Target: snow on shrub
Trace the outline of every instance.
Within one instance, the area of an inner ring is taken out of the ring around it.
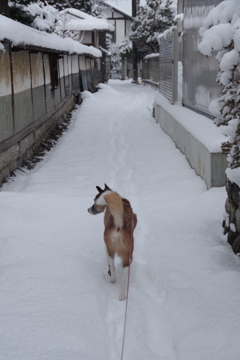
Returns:
[[[217,53],[216,58],[219,64],[220,69],[217,77],[217,81],[220,85],[222,89],[221,95],[216,99],[212,101],[209,108],[213,115],[216,116],[215,122],[218,126],[222,125],[221,129],[223,134],[229,137],[227,141],[222,144],[222,150],[228,154],[227,158],[229,168],[234,169],[240,167],[240,77],[240,0],[227,0],[222,2],[217,6],[211,10],[204,22],[203,26],[199,32],[202,38],[198,48],[205,56],[211,56],[215,50]]]
[[[52,32],[58,19],[58,10],[46,2],[46,4],[40,1],[36,2],[38,3],[32,3],[25,7],[25,10],[31,14],[34,18],[32,25],[35,28],[42,31]]]

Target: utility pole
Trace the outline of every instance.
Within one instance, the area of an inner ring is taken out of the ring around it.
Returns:
[[[136,41],[133,41],[132,48],[132,55],[133,73],[133,83],[138,83],[138,59],[137,48],[135,42]],[[137,14],[137,12],[138,0],[132,0],[132,17],[135,18]]]

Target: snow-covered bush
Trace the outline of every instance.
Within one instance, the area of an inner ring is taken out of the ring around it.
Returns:
[[[80,10],[89,14],[91,14],[92,10],[93,0],[48,0],[48,3],[56,8],[61,11],[67,8],[74,8]]]
[[[228,140],[222,144],[223,151],[227,153],[228,165],[230,169],[232,169],[240,167],[240,0],[227,0],[222,2],[217,6],[211,10],[204,22],[204,26],[200,29],[200,33],[202,40],[199,45],[199,49],[204,55],[209,56],[213,55],[213,51],[217,52],[216,58],[219,64],[220,69],[217,77],[217,81],[222,89],[220,97],[212,101],[209,108],[213,115],[216,116],[215,122],[218,126],[222,125],[221,130],[224,135],[228,136]]]
[[[49,32],[53,32],[58,19],[58,10],[52,6],[47,4],[46,0],[45,2],[38,1],[37,3],[32,3],[26,7],[26,11],[28,11],[34,18],[33,22],[32,23],[32,27],[33,27],[39,30]]]
[[[119,52],[122,57],[131,57],[132,55],[132,42],[129,37],[130,36],[126,36],[118,45],[119,49]]]
[[[108,49],[111,54],[111,72],[114,76],[119,77],[120,77],[121,73],[122,61],[120,51],[118,44],[119,43],[111,43],[108,45]]]
[[[8,5],[9,15],[10,18],[16,21],[24,24],[30,27],[34,19],[34,15],[33,17],[27,10],[27,4],[28,6],[30,2],[35,2],[38,0],[31,0],[33,1],[27,0],[11,0],[13,1],[8,1]]]
[[[158,38],[159,34],[175,24],[174,20],[174,16],[176,11],[176,7],[172,0],[146,0],[146,5],[139,7],[137,14],[133,21],[131,29],[130,38],[136,45],[141,58],[143,58],[146,54],[155,53],[159,52]]]
[[[116,75],[120,77],[121,76],[122,66],[122,57],[131,57],[132,55],[132,43],[128,36],[126,36],[123,40],[118,43],[112,43],[111,40],[112,37],[109,33],[107,36],[107,47],[109,51],[111,54],[111,73]]]
[[[82,42],[81,41],[80,37],[79,39],[80,33],[80,31],[78,30],[73,30],[69,29],[69,22],[70,20],[66,11],[63,10],[59,12],[59,14],[58,21],[55,28],[55,33],[61,37],[64,38],[69,37],[73,39],[74,40]]]
[[[46,2],[48,1],[32,0],[33,1],[27,0],[14,0],[8,2],[9,9],[11,18],[26,25],[33,27],[39,30],[49,32],[53,32],[56,23],[58,19],[58,10],[52,6],[51,6]]]

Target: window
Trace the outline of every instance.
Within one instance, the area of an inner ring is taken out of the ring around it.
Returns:
[[[58,88],[59,84],[58,69],[58,56],[54,54],[52,54],[49,56],[50,62],[50,75],[51,81],[52,91]]]

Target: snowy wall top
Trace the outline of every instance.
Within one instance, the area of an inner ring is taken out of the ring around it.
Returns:
[[[69,30],[89,31],[96,30],[114,31],[115,30],[114,26],[109,23],[106,19],[100,19],[92,16],[79,10],[72,8],[67,8],[59,13],[61,21],[66,23],[64,27]]]
[[[101,51],[91,46],[87,46],[79,43],[75,41],[70,38],[62,38],[55,34],[51,34],[37,30],[10,19],[0,14],[0,42],[6,39],[12,42],[12,46],[27,46],[40,47],[46,49],[63,52],[66,52],[70,54],[82,54],[91,55],[95,57],[101,57],[102,55]],[[4,50],[1,45],[0,50]]]

